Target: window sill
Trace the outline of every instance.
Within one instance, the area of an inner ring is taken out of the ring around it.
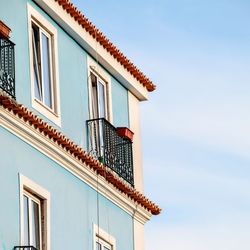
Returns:
[[[58,126],[61,127],[61,119],[60,114],[57,114],[52,110],[48,107],[46,106],[38,100],[37,99],[33,99],[32,102],[32,107],[40,113]]]

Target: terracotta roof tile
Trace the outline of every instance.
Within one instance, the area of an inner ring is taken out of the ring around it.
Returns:
[[[139,204],[153,214],[158,215],[162,210],[155,204],[149,200],[143,195],[133,188],[119,177],[112,171],[91,156],[79,146],[72,141],[40,118],[34,114],[25,107],[4,94],[5,93],[0,92],[0,105],[21,119],[22,119],[28,124],[33,127],[38,131],[52,140],[58,145],[65,149],[69,153],[79,161],[84,164],[88,167],[93,170],[98,174],[102,176],[117,189],[124,193],[135,202]]]
[[[153,91],[157,88],[156,87],[151,80],[147,77],[128,59],[112,42],[83,15],[69,0],[53,0],[55,1],[69,14],[74,18],[76,22],[80,25],[98,42],[102,45],[104,49],[105,49],[126,69],[134,76],[134,78],[138,80],[149,92]]]

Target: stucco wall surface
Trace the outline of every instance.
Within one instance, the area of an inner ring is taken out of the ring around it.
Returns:
[[[19,174],[22,174],[50,192],[51,200],[51,249],[57,250],[62,249],[93,249],[93,223],[98,225],[97,201],[99,200],[99,226],[115,238],[117,249],[122,250],[133,250],[133,221],[132,217],[101,195],[97,196],[97,192],[59,165],[32,147],[15,136],[4,128],[0,126],[0,136],[1,140],[0,147],[1,156],[0,171],[0,198],[1,202],[0,211],[0,249],[3,250],[11,249],[20,243],[20,231]]]
[[[16,86],[16,98],[19,103],[23,104],[66,135],[73,140],[79,145],[86,149],[87,142],[86,133],[86,122],[89,118],[88,81],[87,59],[88,55],[86,51],[77,43],[53,20],[38,6],[32,0],[9,0],[4,2],[0,9],[0,19],[6,23],[12,30],[10,39],[16,44],[15,49]],[[58,39],[57,43],[58,49],[58,62],[59,78],[61,121],[61,127],[59,127],[44,116],[32,108],[30,66],[28,24],[28,19],[27,4],[29,4],[36,10],[48,21],[56,28]],[[112,111],[113,121],[115,126],[129,126],[128,101],[128,91],[111,75],[107,72],[110,76],[111,80],[111,87],[112,93],[110,93],[112,102]]]

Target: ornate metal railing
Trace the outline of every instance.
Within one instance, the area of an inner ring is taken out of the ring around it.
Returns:
[[[11,42],[12,41],[6,39],[0,38],[0,88],[13,98],[15,99],[15,61],[14,48],[15,44]]]
[[[14,250],[39,250],[33,246],[16,246],[15,245]]]
[[[132,146],[132,142],[128,139],[120,137],[116,132],[116,128],[105,119],[103,118],[87,120],[88,136],[88,145],[89,153],[116,173],[134,187],[133,163]]]

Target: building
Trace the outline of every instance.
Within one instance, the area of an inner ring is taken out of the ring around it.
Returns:
[[[152,216],[160,213],[159,207],[146,198],[143,193],[141,150],[139,115],[139,102],[148,99],[148,92],[155,90],[155,85],[111,43],[90,21],[67,0],[0,0],[0,154],[1,158],[0,171],[0,250],[16,249],[21,250],[64,250],[68,249],[105,250],[143,250],[143,226]]]

